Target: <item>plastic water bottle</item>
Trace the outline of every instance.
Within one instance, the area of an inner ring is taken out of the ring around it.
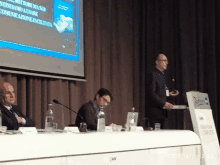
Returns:
[[[45,125],[45,132],[53,132],[54,128],[53,129],[54,121],[54,114],[51,108],[52,107],[52,103],[49,103],[48,106],[48,110],[46,114]]]
[[[97,131],[100,132],[105,132],[105,114],[103,110],[103,105],[102,107],[101,105],[100,110],[98,114],[98,118]]]
[[[134,113],[135,109],[133,106],[131,110],[133,111],[132,116],[129,122],[129,131],[135,131],[136,129],[136,121],[137,123],[136,118],[136,114]]]

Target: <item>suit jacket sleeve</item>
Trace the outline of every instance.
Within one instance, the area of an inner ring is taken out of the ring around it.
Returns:
[[[18,128],[18,124],[16,120],[16,118],[11,117],[7,115],[4,113],[2,113],[2,124],[3,126],[7,126],[7,129],[10,130],[17,130]]]
[[[95,112],[94,111],[92,106],[88,105],[87,109],[88,107],[88,109],[85,114],[85,117],[84,117],[87,124],[87,128],[93,130],[97,130],[97,117]]]
[[[153,73],[149,73],[147,77],[148,78],[147,81],[148,79],[147,87],[148,93],[151,99],[151,101],[152,101],[161,108],[163,108],[166,102],[166,101],[159,96],[156,92],[157,79],[156,78],[154,74]]]
[[[31,119],[24,115],[23,114],[21,110],[18,106],[13,106],[13,110],[16,111],[14,112],[18,114],[18,116],[24,118],[26,120],[26,124],[25,125],[21,124],[19,124],[20,128],[21,126],[24,127],[35,127],[35,125],[34,121],[31,120]]]
[[[87,128],[93,130],[97,130],[97,118],[94,112],[92,105],[89,104],[89,103],[85,103],[87,104],[82,105],[78,112],[78,114],[79,114],[83,117],[84,122],[87,124]],[[82,122],[82,120],[79,116],[79,115],[78,115],[76,121],[76,125],[79,127],[80,126],[80,122]]]

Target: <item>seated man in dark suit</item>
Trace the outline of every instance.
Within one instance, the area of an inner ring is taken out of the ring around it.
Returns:
[[[7,127],[8,130],[18,130],[19,127],[34,127],[35,125],[35,123],[29,118],[23,115],[22,111],[21,110],[18,106],[14,105],[13,105],[15,101],[16,98],[14,89],[12,85],[10,83],[6,82],[0,81],[0,108],[2,115],[2,125]]]
[[[76,124],[76,126],[80,127],[80,124],[82,121],[81,117],[79,115],[81,115],[82,116],[84,121],[87,125],[87,129],[92,130],[97,130],[97,116],[99,112],[100,106],[101,105],[105,106],[104,107],[109,105],[112,100],[113,99],[111,94],[107,89],[101,88],[97,93],[95,96],[94,101],[92,101],[90,100],[89,102],[82,105],[79,110],[78,113],[75,124]]]

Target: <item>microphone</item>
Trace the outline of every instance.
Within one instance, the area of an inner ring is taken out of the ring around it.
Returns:
[[[57,104],[59,104],[65,107],[78,115],[82,118],[82,122],[84,122],[83,117],[79,114],[73,110],[59,102],[58,100],[54,99],[53,98],[53,102]]]
[[[61,104],[57,101],[59,100],[54,99],[53,102],[57,104]]]

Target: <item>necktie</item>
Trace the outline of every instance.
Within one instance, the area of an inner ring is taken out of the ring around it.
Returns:
[[[16,119],[18,116],[14,111],[11,107],[10,112],[15,115]]]

